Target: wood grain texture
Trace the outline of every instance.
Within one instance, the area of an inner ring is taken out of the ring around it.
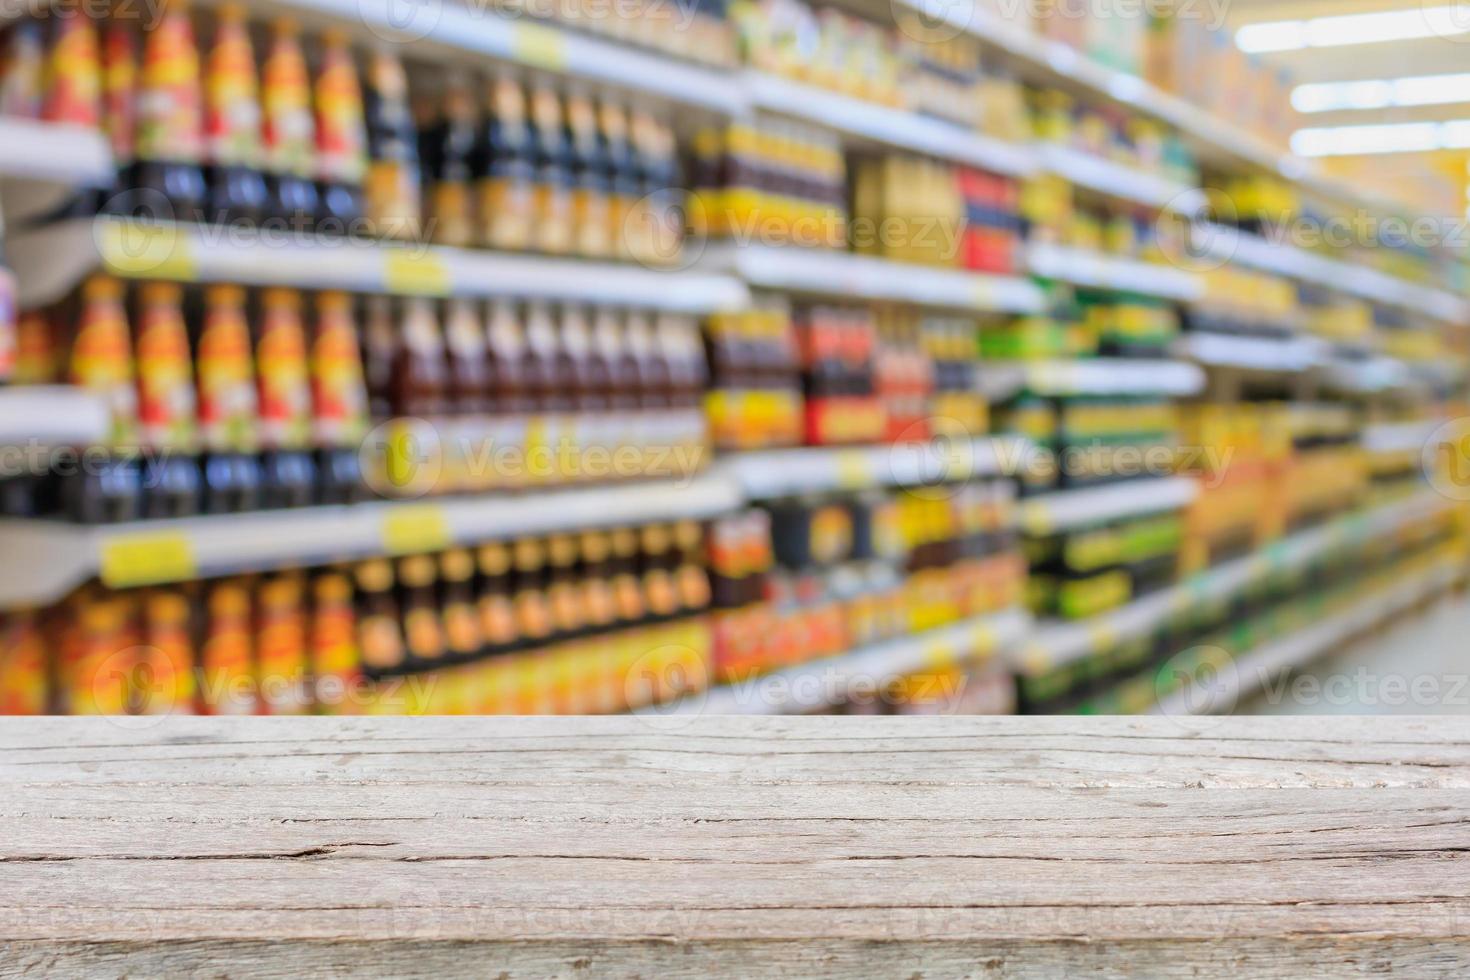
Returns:
[[[745,975],[1053,976],[1061,974],[1294,977],[1403,971],[1412,975],[1470,976],[1470,719],[843,719],[640,718],[169,719],[144,727],[98,719],[0,720],[0,975],[306,974]]]

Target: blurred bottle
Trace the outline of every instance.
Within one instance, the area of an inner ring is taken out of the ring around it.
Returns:
[[[262,81],[263,140],[270,195],[269,211],[300,227],[314,226],[318,211],[315,119],[312,112],[310,82],[300,44],[298,24],[289,18],[279,18],[273,23],[270,46],[264,65]]]
[[[101,112],[101,61],[96,27],[92,19],[80,10],[69,10],[63,7],[57,9],[51,19],[54,26],[50,52],[46,65],[45,90],[42,118],[49,122],[92,128],[99,127]]]
[[[453,246],[467,246],[474,240],[476,223],[472,203],[472,186],[479,163],[476,158],[479,126],[476,107],[468,77],[457,71],[449,74],[438,117],[423,133],[421,159],[430,188],[431,200],[429,212],[431,237],[436,243]]]
[[[94,276],[83,283],[81,308],[67,368],[68,382],[98,395],[109,408],[109,429],[102,443],[113,455],[64,479],[61,488],[63,509],[72,520],[92,524],[134,519],[139,513],[140,476],[136,453],[138,446],[138,399],[132,343],[120,281],[104,276]]]
[[[41,22],[34,20],[21,20],[9,29],[2,72],[0,72],[0,115],[11,118],[36,119],[41,118],[45,97],[46,60]]]
[[[200,432],[203,452],[204,507],[205,513],[231,513],[256,509],[260,503],[261,474],[257,458],[259,419],[257,389],[243,288],[231,285],[213,285],[205,293],[206,308],[196,348],[196,362]]]
[[[138,74],[138,45],[132,22],[114,13],[104,24],[102,43],[102,119],[112,156],[115,176],[111,186],[100,191],[99,210],[116,211],[125,206],[125,200],[117,196],[117,191],[130,186],[136,161]]]
[[[139,417],[144,455],[144,516],[158,518],[190,516],[198,512],[200,504],[200,476],[197,457],[199,437],[195,380],[188,334],[181,306],[181,288],[175,283],[146,283],[140,289],[140,310],[135,327]]]
[[[351,295],[336,291],[328,291],[317,294],[317,315],[311,341],[310,362],[312,401],[313,439],[318,452],[319,500],[325,504],[348,503],[361,499],[364,493],[359,457],[359,451],[369,427],[368,400]]]
[[[401,61],[385,46],[374,51],[366,79],[364,101],[369,160],[365,189],[365,214],[377,236],[416,240],[421,234],[420,172],[415,127],[408,100],[407,78]]]
[[[188,6],[183,0],[170,0],[146,33],[137,102],[136,163],[131,186],[160,195],[168,204],[168,214],[181,221],[200,221],[205,217],[207,192],[202,167],[204,145],[200,63]]]
[[[491,248],[510,251],[526,250],[531,246],[535,204],[532,139],[523,90],[517,80],[507,71],[500,71],[491,82],[479,153],[478,191],[479,243]]]
[[[261,105],[254,53],[243,7],[236,3],[224,3],[218,8],[215,40],[207,59],[205,85],[206,176],[209,186],[209,210],[212,220],[223,223],[257,223],[265,214],[268,198],[266,184],[261,172]]]
[[[365,129],[363,96],[356,68],[345,32],[332,28],[323,34],[321,62],[314,89],[319,199],[324,230],[354,231],[364,217],[363,185],[367,168],[367,137]]]
[[[315,466],[311,456],[312,398],[300,293],[290,289],[274,288],[263,291],[256,345],[256,369],[263,455],[262,506],[268,508],[302,507],[312,503],[316,478]]]
[[[533,84],[530,105],[535,171],[535,201],[531,231],[531,247],[543,253],[561,255],[572,251],[573,237],[571,196],[572,180],[570,146],[561,99],[548,79],[539,79]]]

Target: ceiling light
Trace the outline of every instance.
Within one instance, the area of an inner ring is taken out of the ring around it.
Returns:
[[[1409,10],[1322,17],[1305,20],[1266,22],[1243,26],[1236,32],[1236,44],[1243,52],[1256,53],[1298,50],[1311,47],[1320,48],[1449,36],[1470,32],[1470,18],[1463,6],[1449,5]]]

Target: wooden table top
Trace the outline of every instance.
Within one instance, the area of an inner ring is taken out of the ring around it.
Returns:
[[[1397,969],[1420,975],[1470,976],[1470,719],[1419,719],[629,718],[538,719],[0,719],[0,975],[46,970],[95,975],[344,973],[526,975],[1055,975],[1106,968],[1140,975],[1316,976]]]

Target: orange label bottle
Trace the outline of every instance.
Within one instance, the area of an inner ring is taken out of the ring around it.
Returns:
[[[83,285],[83,307],[71,352],[68,374],[70,383],[94,392],[103,398],[109,407],[110,423],[106,444],[115,449],[136,447],[138,437],[138,393],[135,385],[133,353],[128,324],[122,300],[122,285],[117,280],[97,275]]]
[[[193,714],[195,710],[196,687],[194,654],[189,597],[177,589],[162,589],[149,593],[143,600],[144,643],[147,656],[140,663],[135,673],[136,683],[133,694],[136,712],[144,714]]]
[[[257,449],[257,397],[249,331],[244,312],[244,290],[234,285],[214,285],[206,293],[207,310],[197,346],[198,412],[203,446],[207,451],[221,453],[250,453]]]
[[[144,444],[151,448],[187,452],[197,449],[196,402],[194,380],[187,332],[181,309],[181,289],[174,283],[149,283],[142,287],[142,305],[136,336],[139,416]]]
[[[313,180],[316,174],[316,137],[309,78],[299,41],[297,24],[288,18],[279,18],[273,26],[270,49],[263,67],[262,80],[263,136],[266,166],[272,177],[273,191],[272,209],[276,214],[296,219],[303,217],[314,218],[318,201]]]
[[[362,187],[367,167],[367,144],[361,86],[345,33],[334,29],[323,34],[320,67],[314,87],[317,163],[323,214],[340,223],[346,231],[363,217]]]
[[[258,694],[254,678],[251,621],[251,596],[248,584],[243,579],[221,581],[210,588],[207,603],[208,621],[206,635],[201,652],[202,681],[201,702],[207,714],[236,715],[255,714],[258,708]]]
[[[263,708],[269,714],[301,714],[307,709],[308,631],[305,603],[305,581],[301,573],[289,572],[272,577],[257,590],[256,627],[256,680]]]
[[[301,315],[301,299],[299,293],[291,289],[273,288],[265,291],[262,298],[262,317],[256,347],[258,392],[262,442],[267,448],[277,450],[302,450],[310,445],[312,405],[305,336]]]
[[[96,28],[92,20],[79,10],[66,10],[62,8],[54,13],[52,19],[56,26],[46,72],[46,93],[42,116],[48,121],[91,128],[99,125],[101,110],[101,62]]]

